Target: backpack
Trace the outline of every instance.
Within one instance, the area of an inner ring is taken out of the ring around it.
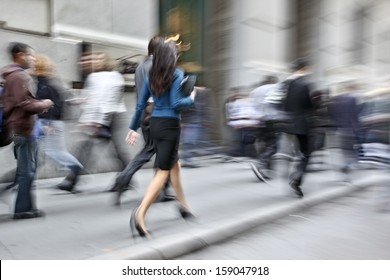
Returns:
[[[2,101],[4,90],[4,86],[2,83],[0,86],[0,147],[3,147],[9,145],[13,140],[13,136],[11,132],[8,128],[7,125],[7,121],[4,116],[3,113],[3,105]]]

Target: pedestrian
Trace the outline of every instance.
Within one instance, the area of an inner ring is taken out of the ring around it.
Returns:
[[[382,84],[373,90],[364,93],[362,100],[363,100],[360,117],[360,120],[365,132],[364,142],[362,145],[361,153],[359,161],[359,165],[372,169],[374,172],[378,173],[382,172],[388,175],[390,167],[390,85],[388,79]],[[386,181],[375,186],[376,191],[375,194],[375,205],[377,210],[381,212],[390,212],[390,194],[389,181]]]
[[[348,173],[357,163],[359,159],[359,148],[363,143],[364,135],[363,128],[359,120],[360,113],[359,102],[359,90],[356,81],[346,81],[339,84],[337,88],[333,92],[328,107],[329,115],[335,126],[337,135],[339,136],[343,157],[343,163],[340,169],[343,173]]]
[[[88,75],[84,85],[85,101],[83,104],[78,122],[80,140],[76,143],[76,158],[86,167],[90,159],[93,147],[99,143],[107,145],[112,141],[117,155],[123,166],[126,166],[128,162],[125,151],[121,151],[119,141],[113,137],[112,124],[116,114],[126,112],[126,108],[123,102],[124,79],[120,73],[113,70],[107,54],[102,52],[92,54],[93,72]],[[75,173],[71,171],[59,185],[60,189],[73,192],[79,177],[79,173]]]
[[[210,114],[207,109],[208,105],[207,98],[210,94],[207,89],[202,89],[204,90],[199,90],[198,89],[194,106],[190,106],[189,108],[182,111],[181,114],[182,119],[181,120],[181,140],[182,140],[180,145],[181,149],[181,167],[194,168],[200,167],[199,161],[194,158],[199,152],[203,150],[202,141],[202,137],[205,133],[204,120],[208,118]]]
[[[277,89],[278,78],[274,76],[266,76],[263,82],[249,94],[252,99],[259,116],[259,122],[257,130],[257,141],[262,143],[260,151],[256,154],[258,155],[256,162],[250,164],[252,170],[258,179],[264,182],[271,179],[270,171],[271,169],[271,159],[277,150],[277,146],[278,134],[274,128],[273,120],[268,118],[267,113],[267,105],[266,98],[268,94]]]
[[[27,73],[27,69],[34,67],[35,61],[35,51],[27,44],[18,42],[14,42],[9,45],[8,50],[13,62],[9,65],[2,69],[2,75],[5,81],[3,103],[5,116],[9,127],[14,132],[14,152],[17,162],[16,181],[18,185],[18,191],[16,199],[13,218],[18,219],[35,218],[43,216],[44,212],[36,207],[36,203],[32,193],[33,181],[36,174],[38,146],[37,138],[34,131],[36,124],[36,114],[48,111],[54,104],[50,99],[39,100],[35,98],[36,90],[36,86],[31,76]]]
[[[298,197],[302,198],[304,194],[300,188],[304,174],[305,174],[311,151],[310,150],[309,135],[310,129],[310,125],[307,120],[307,116],[314,108],[310,95],[314,86],[310,80],[310,75],[312,72],[310,65],[309,60],[305,58],[299,58],[294,61],[292,66],[293,74],[288,79],[287,88],[287,92],[284,103],[285,110],[290,116],[290,121],[285,130],[286,133],[296,138],[299,145],[299,150],[301,154],[298,161],[289,177],[289,184],[290,186]]]
[[[116,192],[115,205],[119,205],[122,193],[127,190],[131,184],[132,179],[135,173],[154,156],[156,152],[153,140],[150,134],[150,120],[154,105],[153,104],[153,98],[149,98],[142,116],[141,128],[144,140],[144,146],[134,158],[116,178],[114,184],[110,189],[110,191]],[[148,58],[136,68],[135,77],[135,85],[137,100],[140,100],[142,86],[145,78],[148,74],[152,66],[153,55],[156,45],[164,40],[161,36],[155,36],[149,41],[148,48]],[[167,184],[164,188],[163,193],[159,200],[162,201],[170,201],[175,199],[174,195],[169,194],[167,189],[169,182],[167,179]]]
[[[231,134],[231,146],[227,154],[232,157],[244,157],[257,158],[257,152],[255,147],[256,135],[259,122],[258,115],[251,98],[250,99],[241,87],[237,89],[234,89],[234,93],[227,98],[225,105],[225,113],[227,126],[229,127]]]
[[[330,118],[329,111],[329,107],[331,99],[330,92],[330,88],[324,87],[315,90],[311,95],[311,98],[315,108],[310,120],[311,126],[310,133],[311,133],[310,137],[311,147],[312,152],[319,151],[325,149],[326,136],[328,131],[333,128],[333,123]]]
[[[187,97],[183,96],[181,90],[180,85],[184,77],[183,71],[176,69],[177,57],[177,50],[174,42],[170,41],[168,42],[160,42],[156,47],[153,56],[153,62],[148,76],[144,81],[141,92],[141,95],[136,107],[136,111],[130,126],[130,130],[126,139],[127,143],[132,144],[136,144],[139,134],[135,131],[139,128],[141,121],[141,115],[147,104],[148,99],[152,96],[154,103],[154,107],[150,121],[150,134],[153,140],[156,150],[157,170],[148,188],[140,205],[133,210],[130,221],[131,230],[136,230],[140,236],[147,237],[151,236],[145,225],[145,216],[150,206],[158,196],[169,177],[173,186],[179,206],[179,212],[183,218],[188,218],[193,216],[186,201],[183,191],[182,186],[178,153],[180,138],[180,109],[192,105],[196,94],[195,90]]]
[[[40,121],[44,132],[44,136],[41,140],[41,146],[45,155],[46,155],[62,167],[67,168],[70,172],[76,176],[79,174],[83,167],[81,163],[71,154],[67,151],[65,140],[65,125],[62,120],[63,114],[63,108],[65,97],[67,91],[63,86],[56,73],[56,68],[54,62],[47,56],[39,54],[35,57],[37,58],[35,69],[33,73],[37,80],[37,99],[51,99],[55,105],[47,111],[38,115]],[[62,190],[67,190],[66,186],[63,183],[56,186]]]

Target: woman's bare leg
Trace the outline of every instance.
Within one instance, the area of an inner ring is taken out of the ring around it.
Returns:
[[[185,198],[182,186],[181,177],[181,169],[179,161],[176,162],[176,163],[170,171],[170,179],[176,195],[176,197],[181,207],[189,211],[189,208]]]
[[[152,203],[153,203],[160,193],[165,184],[170,172],[169,170],[164,170],[158,169],[149,185],[141,203],[139,207],[136,215],[136,219],[139,226],[146,231],[145,223],[144,219],[146,214]]]

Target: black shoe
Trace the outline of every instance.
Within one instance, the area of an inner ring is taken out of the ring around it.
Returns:
[[[162,193],[156,200],[155,202],[167,202],[176,200],[176,197],[173,195],[168,194],[164,194]]]
[[[262,171],[258,168],[257,167],[254,163],[250,163],[251,168],[254,173],[259,180],[263,182],[266,182],[271,178],[268,176]]]
[[[115,184],[106,191],[108,192],[118,192],[121,188],[119,185]]]
[[[74,185],[70,183],[63,183],[65,182],[61,183],[58,185],[57,186],[58,189],[69,192],[73,193],[74,191]]]
[[[108,192],[116,192],[115,196],[114,203],[115,206],[119,206],[121,203],[121,197],[124,192],[130,190],[135,190],[135,186],[134,186],[131,181],[129,184],[123,187],[118,185],[115,185],[108,190]]]
[[[74,185],[72,186],[57,186],[57,188],[61,190],[66,191],[72,194],[79,194],[83,192],[79,190],[76,190],[74,186]]]
[[[183,219],[194,219],[195,217],[195,215],[186,209],[180,206],[179,207],[179,212]]]
[[[173,195],[165,194],[162,200],[162,202],[166,202],[171,201],[177,200],[176,199],[175,195]]]
[[[33,218],[44,217],[45,215],[45,213],[41,210],[36,209],[34,210],[23,212],[16,213],[13,215],[13,219],[15,220],[20,219],[29,219]]]
[[[115,194],[114,204],[115,206],[119,206],[121,203],[121,197],[124,192],[128,190],[132,189],[134,188],[129,188],[129,186],[125,186],[127,187],[119,187],[114,191],[112,191],[116,193]]]
[[[303,198],[304,195],[299,185],[299,182],[295,180],[291,180],[289,184],[292,189],[293,189],[295,193],[299,198]]]
[[[130,223],[130,228],[132,233],[133,239],[135,236],[135,230],[138,232],[139,236],[143,237],[144,238],[148,238],[150,239],[151,237],[149,232],[141,228],[136,219],[136,214],[138,210],[138,206],[137,208],[134,208],[131,214]]]
[[[106,191],[109,192],[123,192],[129,190],[133,190],[135,189],[134,185],[130,182],[129,184],[123,187],[117,184],[115,184],[110,188]]]

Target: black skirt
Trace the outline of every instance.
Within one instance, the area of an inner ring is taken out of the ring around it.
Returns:
[[[175,165],[179,158],[178,153],[180,138],[181,129],[179,120],[174,118],[162,118],[152,117],[150,121],[150,134],[153,140],[155,146],[156,156],[156,167],[162,170],[169,170]]]

